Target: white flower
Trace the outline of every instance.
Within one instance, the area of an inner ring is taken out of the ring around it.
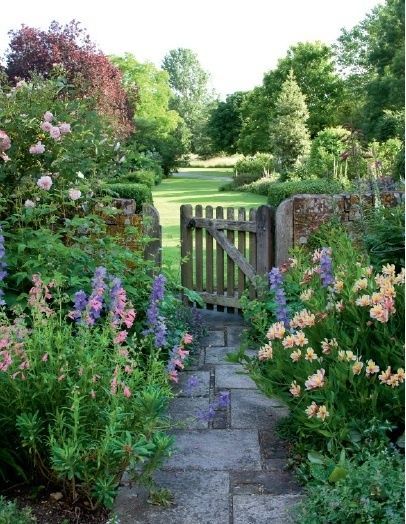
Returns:
[[[78,200],[81,196],[81,191],[73,188],[68,191],[69,198],[74,201]]]
[[[83,179],[85,178],[84,174],[80,171],[79,170],[76,174],[78,178]]]
[[[32,200],[28,199],[27,199],[24,204],[25,208],[34,208],[36,204]]]
[[[43,176],[39,178],[37,182],[37,186],[42,189],[48,191],[51,187],[53,182],[52,181],[51,177],[47,175],[48,176]]]

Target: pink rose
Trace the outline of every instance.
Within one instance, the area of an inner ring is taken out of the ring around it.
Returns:
[[[59,128],[62,135],[66,134],[71,132],[71,127],[69,123],[64,123],[66,122],[59,124]]]
[[[50,135],[53,139],[57,140],[59,139],[61,135],[61,131],[60,131],[59,127],[54,127],[53,125],[50,130]]]
[[[44,115],[43,118],[45,122],[52,122],[53,118],[53,114],[51,112],[47,111]]]
[[[41,129],[45,132],[50,132],[53,126],[52,125],[50,122],[44,121],[46,122],[42,122],[41,127]]]
[[[9,137],[4,131],[0,130],[0,152],[4,152],[10,148],[11,146],[11,141]]]
[[[69,198],[74,201],[78,200],[81,196],[81,191],[77,189],[73,189],[73,188],[68,191]]]
[[[42,189],[48,191],[51,187],[53,182],[50,176],[43,176],[39,178],[37,182],[37,186]]]
[[[29,150],[30,154],[41,154],[45,152],[45,147],[40,140],[34,145],[30,146]]]

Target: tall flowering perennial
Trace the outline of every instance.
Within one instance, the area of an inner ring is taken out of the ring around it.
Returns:
[[[191,334],[185,333],[182,338],[179,345],[174,346],[169,353],[169,358],[167,366],[168,375],[170,380],[177,383],[178,381],[178,371],[184,369],[184,361],[189,354],[189,350],[185,350],[185,345],[191,344],[193,342],[193,338]],[[192,385],[188,383],[188,387],[191,387]]]
[[[154,280],[151,292],[149,305],[146,316],[147,316],[147,322],[148,328],[144,331],[144,335],[154,334],[155,338],[155,344],[158,349],[166,345],[166,336],[167,330],[164,317],[159,314],[159,303],[163,300],[165,289],[166,278],[161,274],[154,278]]]
[[[2,234],[2,229],[0,225],[0,282],[2,282],[7,275],[7,265],[4,259],[5,259],[5,254],[4,237]],[[4,292],[0,287],[0,305],[5,305],[4,296]]]
[[[270,288],[274,293],[277,306],[276,311],[276,317],[278,321],[283,323],[285,327],[289,327],[289,315],[287,306],[286,297],[283,287],[283,277],[281,272],[278,268],[274,267],[269,274],[269,278]]]
[[[319,270],[320,274],[320,277],[323,287],[328,287],[333,285],[335,280],[333,273],[333,268],[331,254],[331,249],[323,247],[321,251],[320,256],[320,266]]]
[[[226,409],[230,403],[230,393],[227,391],[223,391],[218,394],[214,401],[209,404],[208,408],[204,409],[198,410],[196,416],[197,419],[204,422],[208,422],[212,421],[215,417],[217,410],[222,409]]]

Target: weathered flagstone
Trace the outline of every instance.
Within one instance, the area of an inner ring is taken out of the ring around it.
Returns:
[[[269,398],[257,390],[232,390],[231,415],[231,428],[251,428],[256,427],[260,429],[275,427],[276,423],[282,418],[287,416],[289,412],[287,408],[279,401]]]
[[[207,336],[205,340],[205,345],[208,346],[212,347],[225,346],[225,342],[224,329],[220,329],[222,330],[210,331],[209,331]]]
[[[286,442],[277,435],[273,429],[268,431],[259,431],[259,437],[262,455],[266,459],[273,459],[286,458],[287,454],[287,447]]]
[[[210,374],[208,371],[201,371],[186,371],[179,374],[179,382],[174,388],[178,393],[180,397],[189,397],[193,395],[194,397],[201,396],[209,396]],[[198,381],[198,385],[193,388],[192,395],[187,391],[187,385],[188,381],[192,375],[196,377]]]
[[[233,497],[233,524],[289,524],[293,522],[292,516],[294,513],[294,506],[299,502],[300,498],[298,495],[289,494],[285,495],[238,495]]]
[[[242,336],[243,328],[228,327],[227,330],[227,345],[229,346],[233,346],[237,348],[238,348],[242,341]]]
[[[208,397],[181,397],[173,399],[170,405],[169,412],[169,418],[175,423],[180,425],[180,429],[208,429],[208,422],[197,419],[197,413],[201,410],[207,410],[209,403]]]
[[[220,389],[225,388],[234,389],[256,389],[255,383],[244,370],[242,366],[238,364],[233,366],[225,365],[220,365],[216,366],[216,388]]]
[[[283,465],[280,464],[276,475],[274,471],[250,471],[234,472],[230,473],[230,489],[233,495],[273,494],[274,495],[297,493],[301,490],[289,471],[283,471]]]
[[[229,482],[228,473],[218,471],[214,472],[202,471],[182,471],[172,472],[161,471],[154,476],[159,487],[168,489],[172,492],[174,499],[174,505],[168,508],[147,504],[147,496],[145,492],[140,494],[136,489],[126,487],[121,489],[116,504],[116,512],[120,518],[120,524],[224,524],[229,522],[229,503],[228,498]]]
[[[164,465],[164,469],[174,469],[230,470],[241,471],[261,468],[260,451],[257,430],[243,430],[213,429],[211,430],[202,430],[178,431],[174,432],[176,450],[170,458]]]
[[[230,365],[235,365],[235,363],[229,362],[227,359],[227,354],[235,351],[235,347],[230,347],[212,347],[206,348],[205,353],[205,364],[212,364],[216,365],[219,364]]]

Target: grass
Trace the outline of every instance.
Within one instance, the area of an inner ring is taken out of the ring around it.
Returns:
[[[232,167],[236,164],[235,163],[243,157],[243,155],[237,154],[230,156],[218,156],[206,159],[201,159],[196,156],[191,158],[189,162],[189,166],[192,167],[215,168]]]
[[[179,225],[180,205],[185,204],[190,204],[194,206],[198,204],[214,206],[255,208],[267,202],[266,197],[250,193],[240,192],[219,192],[218,188],[224,183],[224,178],[231,175],[232,169],[189,169],[182,169],[180,173],[165,180],[153,189],[153,196],[154,204],[160,214],[163,233],[163,260],[165,265],[173,270],[179,270],[180,264],[180,230]]]

